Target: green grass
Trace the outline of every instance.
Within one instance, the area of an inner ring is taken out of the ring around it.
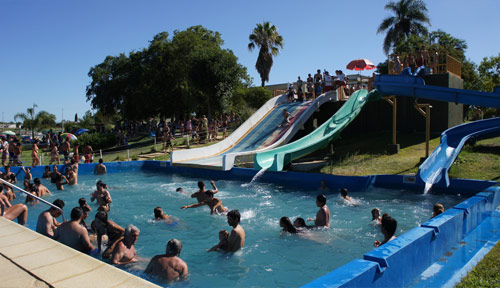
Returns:
[[[469,272],[467,276],[463,278],[461,282],[454,287],[460,288],[483,287],[500,287],[500,243],[497,243],[492,249],[477,265],[473,270]]]

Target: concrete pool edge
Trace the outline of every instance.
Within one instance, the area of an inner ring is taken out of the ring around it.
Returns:
[[[404,286],[418,286],[428,282],[418,279],[425,270],[441,259],[443,255],[438,253],[430,254],[420,253],[420,247],[429,247],[429,242],[440,243],[439,249],[432,248],[431,251],[438,250],[442,253],[455,248],[450,246],[452,241],[459,241],[473,233],[486,222],[491,221],[494,227],[500,226],[500,218],[493,213],[500,201],[500,188],[495,186],[499,182],[462,179],[452,179],[450,187],[446,189],[441,189],[445,193],[460,194],[471,197],[443,214],[447,217],[443,223],[427,222],[398,237],[398,241],[394,241],[383,246],[391,250],[383,253],[373,250],[367,253],[363,259],[357,259],[307,284],[308,287],[326,286],[330,287],[343,286],[341,287],[360,286],[380,287],[389,285]],[[317,189],[321,180],[325,180],[330,190],[334,192],[343,187],[347,187],[352,191],[359,191],[371,187],[418,190],[423,191],[424,184],[412,175],[382,175],[360,176],[342,176],[310,173],[292,172],[265,172],[259,181],[288,185],[311,190]],[[199,178],[232,179],[250,181],[257,171],[252,169],[242,168],[234,168],[229,171],[210,170],[197,168],[170,166],[170,161],[131,161],[106,163],[109,173],[144,170],[165,173],[173,173],[194,175]],[[394,267],[408,267],[413,268],[412,263],[404,262],[398,265],[391,263],[391,257],[397,257],[392,255],[405,254],[416,249],[420,254],[427,255],[429,259],[422,261],[417,261],[420,268],[411,270],[412,277],[401,277],[402,273],[396,273]],[[477,249],[477,253],[469,255],[470,259],[463,263],[462,270],[466,269],[483,257],[500,238],[497,233],[486,240],[478,240],[488,243]],[[78,172],[82,175],[91,174],[96,164],[81,164]],[[444,237],[447,226],[455,227],[462,232],[451,237]],[[43,172],[43,166],[33,168],[32,173],[34,177],[40,177]],[[447,283],[456,278],[440,273],[445,276],[436,277]],[[441,193],[438,186],[435,193]],[[432,276],[440,274],[431,271]],[[443,217],[433,221],[443,221]],[[11,170],[16,173],[16,166]],[[326,279],[327,275],[334,276]],[[390,252],[388,256],[383,254]]]
[[[20,277],[13,277],[11,273],[0,273],[0,283],[5,287],[33,287],[32,283],[36,283],[35,287],[97,287],[160,287],[152,283],[120,269],[63,245],[28,228],[6,219],[0,216],[0,258],[4,263],[12,262],[11,270]]]

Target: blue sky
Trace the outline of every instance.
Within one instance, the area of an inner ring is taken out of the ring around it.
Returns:
[[[254,67],[258,51],[249,52],[247,48],[249,35],[257,23],[268,21],[276,25],[285,42],[284,48],[275,60],[270,75],[270,84],[295,81],[299,75],[303,78],[317,69],[342,70],[351,59],[367,58],[376,64],[385,60],[382,48],[384,35],[376,33],[379,23],[390,13],[383,8],[388,1],[375,0],[341,1],[228,1],[189,1],[145,0],[141,1],[119,0],[91,0],[79,1],[57,0],[0,0],[0,97],[1,101],[0,110],[6,122],[13,121],[15,113],[24,112],[36,102],[38,111],[44,110],[56,115],[59,122],[62,118],[73,119],[76,112],[80,117],[91,108],[85,97],[85,88],[91,82],[87,74],[91,66],[101,63],[108,55],[115,55],[145,48],[155,34],[165,31],[172,35],[174,30],[183,30],[190,26],[199,25],[221,33],[227,48],[232,50],[254,79],[254,84],[259,85],[260,79]],[[480,0],[473,2],[462,0],[426,0],[433,31],[440,29],[467,42],[466,56],[478,65],[483,57],[497,55],[500,51],[500,0]]]

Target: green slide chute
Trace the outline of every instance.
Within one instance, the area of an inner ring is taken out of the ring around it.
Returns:
[[[315,151],[326,147],[331,141],[339,136],[341,131],[350,123],[353,121],[367,102],[379,100],[381,96],[375,89],[370,92],[363,89],[355,92],[350,97],[332,117],[312,132],[296,141],[277,148],[261,152],[255,154],[254,159],[254,169],[260,170],[265,169],[272,171],[280,171],[293,160],[298,159]]]

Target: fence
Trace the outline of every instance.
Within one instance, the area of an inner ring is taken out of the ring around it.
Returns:
[[[436,71],[432,71],[432,74],[439,74],[452,73],[461,78],[461,73],[462,65],[460,61],[451,56],[447,55],[442,56],[440,55],[438,63],[436,67]],[[388,73],[391,75],[397,75],[405,68],[403,64],[401,64],[401,68],[396,72],[395,66],[395,62],[389,59],[388,60]]]

